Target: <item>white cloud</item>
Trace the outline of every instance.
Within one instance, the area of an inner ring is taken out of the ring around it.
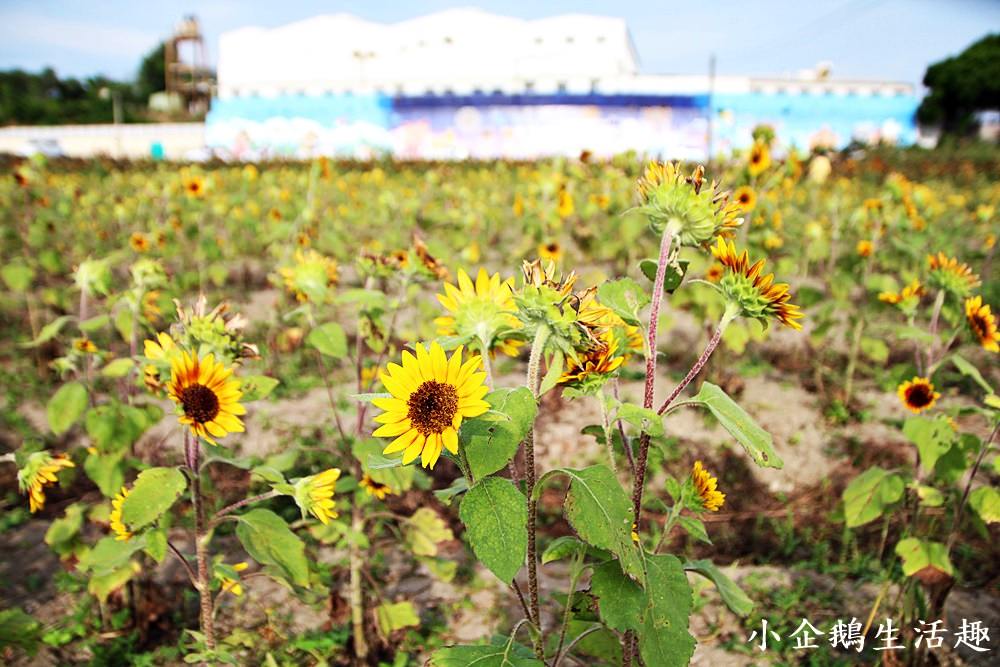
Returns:
[[[15,52],[22,45],[57,47],[85,54],[134,58],[142,55],[163,38],[158,33],[90,21],[55,18],[24,12],[5,12],[0,21],[0,41],[5,44],[4,48]]]

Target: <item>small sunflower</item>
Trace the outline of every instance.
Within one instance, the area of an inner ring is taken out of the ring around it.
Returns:
[[[196,175],[185,177],[183,183],[184,190],[189,197],[198,198],[204,195],[205,191],[205,183],[203,177]]]
[[[696,460],[693,466],[691,477],[695,491],[702,505],[703,509],[707,511],[716,512],[723,506],[726,495],[717,490],[718,479],[710,474],[703,466],[700,460]]]
[[[220,574],[220,594],[230,592],[237,597],[242,596],[244,590],[241,583],[237,578],[236,580]],[[246,570],[250,566],[245,562],[240,562],[232,565],[232,569],[238,573]]]
[[[74,339],[73,344],[73,348],[78,351],[85,354],[92,354],[98,351],[97,345],[93,343],[93,341],[86,337],[82,337]]]
[[[144,253],[148,251],[150,247],[150,242],[147,236],[140,232],[133,232],[130,237],[129,242],[131,248],[135,251],[140,253]]]
[[[18,471],[18,482],[21,493],[29,495],[29,512],[34,513],[44,508],[46,499],[44,489],[47,486],[55,484],[58,480],[57,475],[61,469],[75,467],[74,463],[63,455],[53,456],[44,451],[34,453],[29,456],[26,465]]]
[[[558,194],[558,199],[557,212],[560,218],[565,219],[573,215],[575,211],[575,207],[573,199],[569,192],[565,188],[561,188]]]
[[[368,474],[364,474],[359,485],[370,495],[382,501],[387,495],[393,495],[393,490],[389,485],[378,482],[371,478]]]
[[[751,176],[756,176],[767,170],[771,164],[771,158],[769,149],[766,143],[759,141],[755,141],[750,151],[748,163],[748,171]]]
[[[1000,352],[1000,335],[997,318],[992,312],[989,304],[984,304],[981,296],[976,296],[965,300],[965,312],[968,325],[978,341],[984,349],[994,352]]]
[[[912,380],[906,381],[899,385],[897,392],[900,399],[906,408],[916,414],[932,408],[941,394],[934,390],[934,385],[926,378],[915,376]]]
[[[789,302],[791,297],[786,283],[775,283],[773,274],[762,275],[766,260],[761,259],[751,265],[747,251],[737,254],[734,244],[719,238],[717,245],[712,247],[712,254],[727,270],[719,285],[728,302],[738,307],[741,315],[757,319],[763,323],[770,317],[793,329],[802,329],[801,324],[797,320],[803,317],[798,306]]]
[[[244,426],[238,415],[246,414],[246,408],[238,402],[242,394],[239,381],[232,377],[233,370],[215,359],[211,353],[203,359],[184,351],[171,361],[171,378],[168,388],[168,395],[183,411],[178,421],[189,426],[192,433],[213,444],[215,437],[221,438],[230,433],[244,431]]]
[[[567,358],[567,367],[559,380],[560,384],[577,387],[585,385],[590,381],[601,381],[607,378],[623,364],[624,357],[618,354],[619,343],[613,331],[606,331],[586,349],[577,353],[577,359]]]
[[[721,280],[725,273],[725,267],[721,264],[717,262],[713,262],[707,269],[705,275],[706,280],[713,283],[717,283]]]
[[[956,258],[946,256],[943,252],[926,256],[929,272],[929,281],[932,286],[952,292],[960,296],[966,296],[974,288],[980,284],[979,276],[975,274],[967,264],[959,262]]]
[[[742,186],[735,191],[733,196],[736,203],[742,212],[746,213],[751,211],[756,207],[757,196],[754,190],[748,186]]]
[[[298,480],[295,485],[294,497],[301,510],[304,517],[307,513],[311,513],[324,525],[328,524],[329,520],[338,516],[333,498],[336,483],[340,476],[341,472],[338,468],[331,468],[321,473]]]
[[[111,529],[115,534],[115,541],[126,541],[132,537],[132,534],[125,525],[122,520],[122,508],[124,501],[129,493],[129,489],[124,485],[112,501],[112,509],[109,516],[109,524]]]
[[[549,240],[537,246],[537,254],[540,259],[548,262],[559,263],[563,256],[563,250],[559,243],[553,240]]]
[[[525,209],[524,200],[521,194],[517,193],[514,197],[512,205],[512,212],[514,216],[519,218],[523,216]]]
[[[521,343],[502,334],[521,328],[521,324],[516,315],[516,308],[512,296],[514,278],[502,281],[499,273],[491,275],[481,267],[474,282],[464,270],[458,270],[457,286],[444,282],[444,294],[436,295],[439,302],[449,314],[434,319],[438,334],[442,336],[469,335],[484,339],[491,353],[499,351],[509,356],[517,356]]]
[[[483,398],[489,391],[483,383],[487,374],[478,371],[481,362],[478,356],[473,356],[463,363],[461,345],[448,360],[440,345],[434,341],[428,348],[418,342],[415,356],[407,351],[402,352],[402,365],[390,363],[380,378],[392,397],[374,399],[374,404],[385,411],[374,419],[382,425],[373,432],[374,437],[391,437],[395,439],[384,449],[384,454],[403,452],[402,463],[409,464],[419,456],[423,467],[433,469],[443,448],[456,455],[458,451],[458,430],[463,419],[479,416],[489,410],[489,405]]]
[[[874,245],[870,240],[862,239],[857,242],[856,247],[856,253],[859,257],[866,258],[872,255],[874,249]]]
[[[878,299],[883,302],[895,305],[901,304],[913,299],[919,300],[926,292],[924,286],[915,278],[914,280],[899,292],[882,292],[878,295]]]

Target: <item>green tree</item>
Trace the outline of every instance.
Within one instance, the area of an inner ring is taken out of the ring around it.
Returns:
[[[140,101],[148,101],[149,95],[166,89],[165,43],[161,43],[143,57],[138,72],[136,82],[136,94]]]
[[[946,133],[967,134],[976,128],[974,113],[981,110],[1000,108],[1000,33],[988,35],[968,47],[960,54],[932,64],[927,70],[922,83],[930,89],[917,111],[917,118],[921,123],[941,126]]]

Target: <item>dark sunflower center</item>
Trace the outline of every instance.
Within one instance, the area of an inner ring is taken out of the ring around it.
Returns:
[[[981,339],[986,338],[987,337],[988,327],[987,321],[982,317],[977,314],[969,318],[969,324],[975,334]]]
[[[749,202],[750,198],[750,196],[746,194],[741,194],[743,195],[740,195],[739,201],[744,204]]]
[[[206,386],[199,384],[194,384],[182,389],[180,399],[185,415],[197,423],[204,423],[212,421],[219,413],[219,400],[215,393]]]
[[[915,407],[923,407],[930,404],[933,397],[929,387],[922,384],[917,384],[910,387],[907,393],[908,403]]]
[[[407,402],[409,407],[408,416],[414,428],[422,435],[442,432],[451,425],[458,408],[458,395],[455,387],[450,384],[433,381],[425,381],[413,392]]]
[[[554,243],[551,243],[546,246],[547,251],[551,253],[552,252],[554,252],[558,250],[558,245]]]

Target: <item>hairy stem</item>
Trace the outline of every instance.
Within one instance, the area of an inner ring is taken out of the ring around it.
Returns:
[[[265,493],[250,497],[244,499],[233,503],[216,512],[213,517],[213,521],[217,520],[224,516],[229,514],[236,510],[251,504],[276,497],[281,494],[278,491],[272,490]]]
[[[364,563],[356,540],[351,540],[349,552],[349,564],[350,568],[349,577],[351,615],[355,656],[361,664],[368,658],[368,648],[364,627],[364,606],[363,593],[361,585],[361,571]],[[359,506],[355,505],[352,509],[352,530],[359,535],[364,529],[364,520]]]
[[[205,530],[204,499],[202,499],[199,466],[199,442],[197,438],[192,438],[190,432],[185,431],[185,447],[187,463],[191,473],[192,499],[195,518],[195,541],[197,568],[197,585],[200,601],[200,610],[201,630],[205,637],[206,646],[210,651],[215,649],[215,639],[212,595],[210,585],[208,562],[209,558],[208,542],[209,538]]]
[[[527,551],[529,586],[529,602],[531,613],[531,619],[537,630],[534,649],[539,659],[543,659],[543,641],[541,625],[537,571],[536,520],[537,502],[534,498],[534,489],[536,481],[536,473],[534,451],[534,425],[532,425],[525,440],[527,496],[527,512],[528,547]],[[549,334],[549,328],[540,324],[533,341],[528,366],[526,379],[528,387],[537,400],[538,396],[541,359]]]

